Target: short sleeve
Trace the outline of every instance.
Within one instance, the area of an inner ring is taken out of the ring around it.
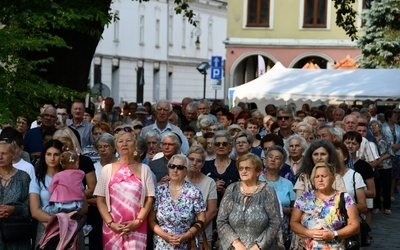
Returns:
[[[29,193],[41,194],[40,193],[40,191],[41,189],[39,185],[36,177],[34,177],[30,182],[29,189]]]
[[[344,193],[345,205],[345,206],[347,210],[351,205],[355,204],[354,200],[352,198],[348,193]]]
[[[192,187],[194,191],[194,212],[197,214],[201,212],[207,211],[206,210],[203,197],[200,190],[196,186],[192,185]],[[191,185],[190,183],[189,185]]]
[[[217,194],[216,185],[215,181],[211,178],[210,183],[210,187],[209,194],[207,198],[207,200],[213,200],[218,198]]]

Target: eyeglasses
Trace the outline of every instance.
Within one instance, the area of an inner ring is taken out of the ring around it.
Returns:
[[[104,150],[102,149],[107,150],[112,146],[109,145],[106,145],[102,146],[98,146],[97,149],[100,150]]]
[[[222,145],[224,147],[226,147],[230,144],[227,142],[214,142],[214,146],[219,147]]]
[[[27,125],[27,123],[22,121],[17,121],[17,125],[21,125],[22,126]]]
[[[378,128],[380,126],[376,124],[377,125],[371,125],[370,128]]]
[[[248,172],[254,168],[252,167],[247,166],[245,167],[242,166],[238,167],[238,169],[239,172],[245,171]]]
[[[186,166],[182,165],[180,165],[168,164],[168,168],[172,170],[175,169],[182,170],[186,169]]]
[[[194,162],[199,164],[203,162],[203,160],[192,158],[194,157],[188,157],[188,158],[190,162]]]
[[[135,130],[141,129],[144,127],[141,125],[136,125],[132,128]]]
[[[132,127],[128,126],[124,127],[121,127],[114,130],[114,134],[117,134],[122,131],[129,132],[127,133],[133,132],[133,131]]]
[[[277,116],[277,120],[288,120],[292,117],[289,116]]]

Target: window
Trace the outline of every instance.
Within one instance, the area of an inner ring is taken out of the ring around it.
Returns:
[[[120,20],[116,19],[114,21],[114,42],[119,42],[119,21]],[[119,13],[118,9],[115,13],[115,16],[118,17],[119,17]]]
[[[303,27],[308,28],[326,28],[327,20],[327,0],[304,0],[304,18]]]
[[[184,16],[182,19],[182,34],[181,32],[182,38],[182,48],[186,48],[186,32],[187,24],[187,20]]]
[[[156,31],[155,44],[156,48],[159,48],[160,46],[160,20],[158,19],[156,19]]]
[[[247,13],[247,27],[269,27],[270,9],[270,0],[248,0]]]

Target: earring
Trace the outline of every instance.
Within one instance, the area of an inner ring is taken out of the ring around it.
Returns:
[[[138,152],[136,151],[134,151],[133,155],[136,156],[138,155]]]

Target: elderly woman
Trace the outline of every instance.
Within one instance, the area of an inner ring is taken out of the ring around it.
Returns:
[[[163,137],[161,146],[161,150],[163,154],[163,157],[156,160],[151,161],[149,165],[151,170],[155,175],[157,183],[160,185],[168,182],[170,178],[169,173],[167,166],[169,161],[173,155],[180,153],[180,149],[182,142],[177,134],[173,132],[166,132]]]
[[[300,122],[296,125],[295,132],[296,134],[301,136],[302,137],[306,140],[307,140],[309,135],[313,132],[313,130],[312,126],[308,123],[303,121],[304,122]]]
[[[154,156],[161,151],[160,144],[161,146],[161,137],[160,133],[156,130],[150,130],[150,131],[146,133],[144,137],[146,141],[147,145],[147,152],[145,160],[144,159],[143,163],[148,164],[152,161]]]
[[[114,153],[115,153],[115,147],[114,136],[108,133],[103,133],[96,138],[94,143],[94,147],[100,157],[100,161],[99,161],[94,164],[96,176],[96,179],[99,180],[103,167],[109,164],[115,163],[118,160]],[[92,227],[92,230],[89,235],[89,249],[102,249],[102,219],[99,212],[97,208],[97,198],[94,197],[88,200],[89,205],[88,222]]]
[[[11,222],[15,219],[26,219],[27,222],[30,218],[28,203],[28,195],[30,178],[28,174],[24,171],[19,170],[13,167],[12,161],[15,155],[17,146],[13,140],[9,139],[1,139],[0,144],[0,178],[1,182],[0,189],[0,218],[3,223]],[[16,241],[7,241],[7,239],[3,238],[3,234],[0,234],[0,249],[29,249],[31,248],[29,235],[18,235],[19,232],[13,232],[22,240]],[[27,229],[31,229],[28,225]],[[5,227],[5,224],[1,225]]]
[[[391,141],[386,135],[382,134],[382,124],[378,121],[374,120],[370,122],[370,128],[377,143],[380,155],[379,161],[377,168],[375,169],[378,173],[374,181],[375,181],[376,195],[374,199],[374,206],[373,213],[379,213],[383,206],[384,211],[390,214],[391,202],[391,185],[392,163],[392,159],[395,154],[393,150]]]
[[[254,138],[252,134],[249,131],[245,130],[247,131],[240,131],[236,136],[234,142],[235,140],[235,151],[236,155],[235,160],[236,160],[243,155],[251,152],[252,148],[252,144],[254,140]]]
[[[237,166],[240,176],[241,181],[233,184],[228,187],[221,202],[217,219],[217,227],[220,238],[222,249],[255,249],[277,249],[277,237],[281,222],[279,203],[276,193],[273,187],[263,182],[258,181],[262,166],[260,158],[253,154],[249,153],[240,157],[237,162]]]
[[[92,135],[94,142],[97,138],[97,137],[104,133],[111,133],[111,129],[108,123],[103,122],[100,122],[93,124],[92,131]],[[95,149],[94,145],[89,145],[82,149],[82,154],[86,156],[90,157],[93,163],[97,163],[100,159],[101,158],[98,153]]]
[[[206,134],[204,133],[210,132],[210,126],[214,125],[215,123],[215,121],[209,116],[204,114],[200,114],[198,117],[197,126],[199,128],[200,132],[199,131],[196,135],[200,136],[204,136]]]
[[[295,233],[303,238],[302,242],[305,249],[345,249],[345,239],[350,237],[358,233],[360,224],[357,209],[351,197],[346,193],[344,193],[345,206],[348,214],[347,225],[344,226],[345,221],[341,221],[341,217],[337,211],[340,200],[340,192],[336,191],[333,187],[335,180],[336,168],[330,164],[323,162],[319,162],[314,167],[311,174],[311,182],[317,188],[305,193],[296,199],[292,213],[290,224],[291,228]]]
[[[289,151],[289,156],[285,163],[292,167],[291,168],[292,172],[296,175],[298,174],[298,171],[301,165],[303,157],[303,153],[307,150],[308,146],[307,142],[306,141],[302,136],[295,134],[291,136],[285,141],[285,148],[288,153]]]
[[[312,170],[317,163],[323,162],[331,164],[336,169],[337,173],[335,176],[336,180],[334,184],[335,189],[341,192],[346,191],[344,182],[342,177],[338,174],[340,169],[340,161],[337,153],[332,143],[324,139],[319,139],[310,144],[309,148],[305,152],[301,166],[297,173],[298,178],[294,186],[294,190],[296,193],[296,197],[298,197],[304,193],[316,188],[313,184],[310,179]]]
[[[206,210],[205,215],[205,223],[204,223],[206,235],[210,245],[211,244],[212,234],[212,227],[211,223],[217,214],[217,194],[215,181],[211,178],[205,175],[201,171],[201,169],[204,165],[206,157],[206,151],[202,147],[196,146],[192,146],[187,153],[188,158],[190,167],[189,166],[187,177],[186,175],[185,180],[192,184],[196,185],[201,191],[205,205]]]
[[[230,159],[229,155],[232,149],[233,139],[228,131],[222,130],[216,132],[212,140],[212,144],[215,152],[216,158],[213,160],[207,161],[202,169],[201,168],[202,173],[212,178],[216,181],[216,184],[218,196],[218,204],[219,204],[226,189],[230,184],[239,180],[239,174],[235,165],[237,161]]]
[[[154,233],[154,249],[158,249],[162,250],[167,249],[188,249],[188,240],[199,232],[198,228],[191,225],[198,220],[205,222],[205,208],[201,191],[198,187],[184,180],[188,171],[189,161],[184,155],[179,154],[171,157],[168,164],[168,169],[170,181],[157,187],[155,202],[149,216],[149,225]]]
[[[44,145],[44,149],[42,150],[38,165],[36,169],[35,178],[31,180],[29,188],[29,200],[30,210],[32,217],[39,221],[36,237],[36,243],[38,243],[45,230],[45,225],[50,219],[51,215],[44,211],[42,208],[47,205],[50,199],[50,194],[48,189],[52,180],[53,176],[62,170],[60,163],[60,156],[63,150],[64,145],[59,140],[50,140]],[[87,212],[87,203],[85,198],[83,208],[78,212],[84,214]],[[80,245],[78,242],[78,249],[84,249],[83,237]]]
[[[287,157],[286,151],[282,147],[278,145],[273,145],[269,150],[264,161],[264,164],[266,168],[266,172],[262,175],[260,175],[259,180],[266,182],[274,188],[282,206],[283,217],[282,224],[282,236],[283,242],[286,248],[289,249],[291,240],[289,223],[291,212],[295,198],[295,194],[293,190],[293,186],[292,182],[284,178],[279,175],[279,170],[282,168]]]
[[[139,154],[136,150],[136,136],[132,128],[130,129],[123,129],[116,131],[115,136],[116,149],[120,155],[120,159],[116,162],[107,165],[102,169],[100,177],[94,193],[97,197],[97,206],[103,220],[103,249],[146,249],[147,225],[147,217],[154,199],[155,193],[155,189],[153,177],[151,171],[148,166],[134,160],[134,154]]]

